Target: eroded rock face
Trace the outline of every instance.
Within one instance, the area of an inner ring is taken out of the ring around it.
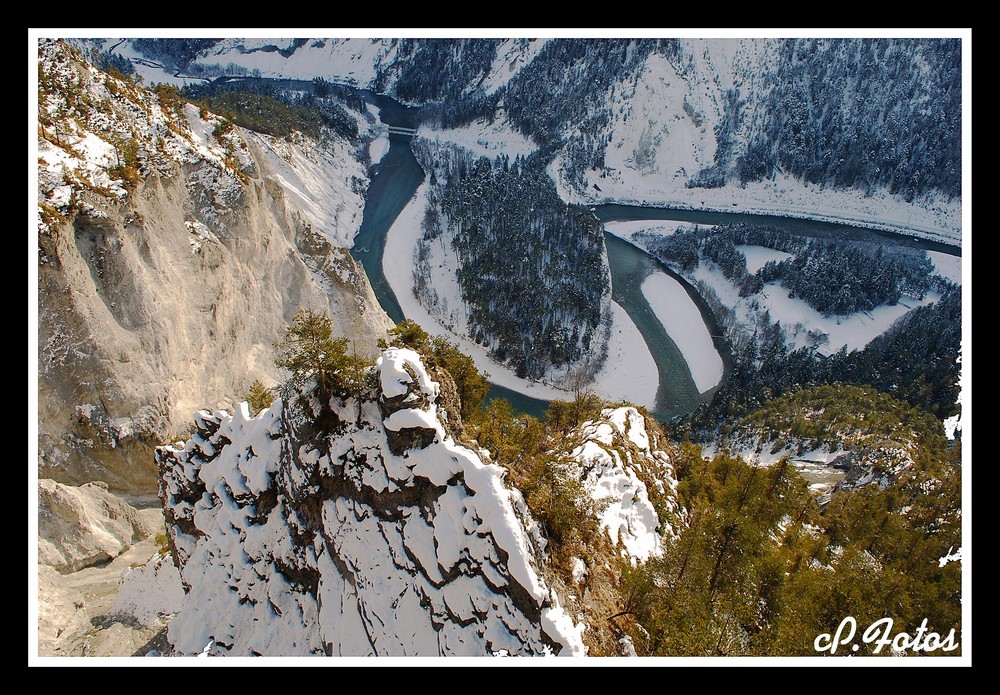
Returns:
[[[41,479],[38,488],[39,521],[38,542],[38,562],[64,573],[73,572],[91,565],[111,560],[154,531],[142,518],[137,510],[124,501],[109,493],[105,484],[96,482],[77,487],[64,485],[52,480]]]
[[[539,572],[539,551],[521,494],[504,486],[504,472],[452,438],[446,415],[459,412],[458,404],[447,402],[413,350],[390,347],[377,361],[378,388],[362,403],[359,419],[356,402],[320,404],[310,392],[292,392],[251,420],[245,410],[199,414],[196,434],[180,447],[161,448],[157,452],[168,531],[187,591],[181,612],[169,625],[169,638],[179,652],[224,655],[510,655],[583,654],[582,631],[562,610]]]
[[[150,493],[157,487],[153,448],[185,428],[194,409],[233,404],[257,378],[269,386],[282,378],[274,363],[274,347],[294,313],[304,306],[330,314],[337,333],[371,343],[391,324],[378,306],[365,277],[344,248],[360,226],[366,172],[346,140],[284,142],[231,127],[220,118],[183,102],[174,102],[94,69],[62,42],[44,40],[40,46],[40,100],[38,254],[39,476],[74,485],[104,479],[112,491]],[[313,172],[312,185],[337,193],[336,214],[316,215],[293,194],[296,167]],[[132,182],[122,180],[122,162],[132,165]]]

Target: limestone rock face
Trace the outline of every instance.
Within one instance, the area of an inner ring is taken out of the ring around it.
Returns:
[[[78,487],[64,485],[49,479],[39,480],[38,500],[39,506],[38,562],[62,572],[73,572],[87,566],[111,560],[130,548],[132,544],[151,535],[155,530],[144,521],[136,509],[107,491],[107,486],[99,482],[91,483]]]
[[[342,655],[435,656],[583,654],[582,629],[564,612],[542,576],[539,536],[521,495],[504,484],[505,471],[454,439],[448,422],[460,405],[446,397],[413,350],[389,347],[377,361],[373,390],[358,403],[354,398],[320,403],[311,389],[290,390],[269,409],[250,419],[246,410],[198,414],[195,435],[185,443],[157,450],[168,532],[187,592],[180,612],[169,625],[168,638],[180,654],[241,655]]]
[[[182,432],[196,409],[228,406],[241,398],[255,378],[270,386],[282,378],[273,362],[275,345],[293,315],[302,307],[330,313],[335,331],[371,344],[391,323],[379,308],[365,276],[344,248],[360,226],[367,173],[355,153],[358,144],[331,137],[322,143],[301,138],[289,142],[240,130],[214,115],[98,71],[62,42],[45,40],[40,47],[40,104],[38,220],[39,476],[73,484],[103,479],[114,492],[152,492],[156,490],[155,446]],[[337,192],[335,215],[303,210],[293,191],[296,167],[312,172],[311,186]]]

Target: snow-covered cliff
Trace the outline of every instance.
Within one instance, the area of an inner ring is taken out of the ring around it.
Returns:
[[[168,533],[187,591],[180,614],[170,624],[169,639],[179,653],[225,655],[449,656],[500,655],[584,655],[587,625],[603,630],[588,584],[603,595],[614,557],[637,563],[654,556],[682,518],[674,497],[676,484],[668,457],[652,442],[642,415],[632,407],[609,409],[568,437],[580,444],[566,455],[562,471],[578,480],[599,509],[605,556],[580,559],[570,587],[547,564],[546,543],[521,494],[506,483],[506,471],[472,442],[457,440],[459,407],[451,377],[438,367],[426,368],[418,352],[390,346],[371,369],[371,391],[361,399],[319,401],[312,388],[290,388],[266,410],[251,418],[244,403],[234,412],[198,412],[194,437],[157,451]]]
[[[252,419],[243,405],[235,414],[200,412],[195,435],[187,443],[157,450],[168,530],[187,591],[182,610],[170,625],[169,638],[179,652],[225,655],[384,655],[393,656],[582,654],[581,629],[562,611],[539,571],[540,551],[523,498],[504,484],[504,470],[452,438],[448,424],[458,411],[456,403],[439,395],[448,374],[426,370],[416,352],[390,347],[378,360],[377,398],[364,400],[357,419],[357,402],[320,404],[313,393],[290,392]]]

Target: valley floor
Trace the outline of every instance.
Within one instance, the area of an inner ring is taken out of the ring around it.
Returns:
[[[115,601],[123,573],[133,567],[145,564],[156,552],[154,534],[134,545],[128,550],[106,564],[88,567],[76,572],[61,574],[51,567],[38,564],[38,657],[67,656],[139,656],[159,642],[165,643],[161,634],[165,632],[165,621],[160,627],[148,627],[128,618],[116,619],[108,615]],[[151,527],[163,529],[163,512],[157,500],[157,505],[140,511]]]
[[[479,369],[487,372],[491,382],[531,397],[546,400],[572,398],[572,392],[559,386],[567,383],[554,373],[551,383],[535,382],[520,378],[511,370],[493,359],[486,349],[466,336],[456,334],[444,327],[415,297],[412,288],[413,251],[421,234],[421,221],[426,203],[426,184],[422,184],[408,205],[400,214],[387,234],[383,263],[384,272],[405,316],[421,325],[429,334],[441,336],[458,343],[460,349],[474,359]],[[608,358],[603,369],[596,374],[592,387],[600,396],[612,400],[628,400],[639,405],[652,406],[655,401],[657,381],[656,365],[638,329],[621,307],[612,303],[612,320]],[[446,297],[450,306],[461,305],[461,297]]]

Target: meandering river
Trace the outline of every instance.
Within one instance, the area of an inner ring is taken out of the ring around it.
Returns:
[[[612,278],[612,299],[623,307],[642,335],[657,366],[658,384],[653,414],[663,421],[691,411],[701,402],[711,397],[715,389],[699,394],[683,356],[653,312],[641,289],[642,281],[653,273],[662,272],[668,274],[683,286],[698,308],[724,363],[724,380],[731,367],[732,359],[711,311],[694,288],[682,278],[643,250],[624,240],[606,233],[605,238]],[[382,264],[387,232],[424,179],[424,173],[410,149],[410,135],[388,134],[389,149],[381,161],[373,165],[362,223],[351,254],[364,267],[379,302],[392,320],[398,322],[405,317],[384,273]],[[603,222],[634,220],[671,220],[704,224],[719,224],[725,222],[749,222],[774,225],[797,234],[843,238],[877,235],[889,237],[896,243],[957,255],[961,252],[953,246],[906,236],[834,223],[795,218],[723,212],[608,204],[593,208],[596,217]],[[379,107],[381,121],[386,125],[413,128],[418,122],[419,108],[403,106],[389,97],[364,90],[357,90],[367,101]],[[494,384],[486,399],[505,397],[518,411],[541,416],[549,403]]]

